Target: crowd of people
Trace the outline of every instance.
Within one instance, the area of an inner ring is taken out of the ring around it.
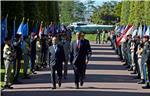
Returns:
[[[109,41],[110,41],[111,32],[107,30],[98,30],[97,28],[96,37],[96,44],[103,44],[108,42]]]
[[[20,34],[16,34],[14,40],[8,37],[5,38],[5,44],[3,50],[3,54],[5,69],[5,73],[4,80],[5,84],[4,88],[12,89],[11,85],[14,84],[21,84],[22,82],[18,79],[20,75],[20,69],[23,68],[23,75],[24,75],[23,79],[31,79],[30,74],[38,74],[35,72],[48,67],[49,67],[51,71],[51,81],[53,86],[52,89],[56,89],[56,83],[58,82],[59,87],[61,86],[61,82],[62,78],[67,79],[67,73],[69,61],[73,67],[75,74],[75,83],[77,90],[79,87],[79,80],[81,83],[81,87],[83,84],[83,80],[85,76],[85,73],[86,65],[88,62],[89,58],[91,55],[91,51],[90,44],[88,40],[84,39],[84,33],[78,32],[76,33],[77,39],[71,43],[71,34],[67,34],[67,32],[60,32],[56,34],[52,34],[44,35],[46,34],[41,34],[41,36],[40,36],[34,32],[29,35],[31,36],[23,36]],[[13,82],[10,82],[11,72],[13,69]],[[54,71],[58,71],[57,72],[58,79],[56,79],[56,72]]]
[[[122,38],[126,35],[122,33],[117,34],[113,34],[111,39],[113,48],[114,48],[120,57],[121,61],[126,63],[122,64],[127,67],[125,68],[128,68],[128,71],[132,71],[131,74],[136,74],[136,78],[135,76],[134,79],[139,79],[139,82],[136,83],[140,84],[144,84],[146,85],[141,87],[144,88],[150,88],[150,48],[149,35],[145,35],[143,36],[139,35],[138,31],[137,31],[136,31],[137,29],[135,28],[136,34],[131,34],[127,34],[126,38],[127,39]],[[122,31],[130,31],[132,33],[131,30],[125,30],[128,28],[127,27]],[[119,37],[121,41],[120,42],[119,40],[120,44],[118,44]],[[143,29],[141,32],[144,31]],[[129,32],[127,32],[125,33],[129,33]],[[117,31],[116,29],[115,31]],[[134,31],[133,29],[132,31]],[[124,39],[124,41],[122,40]],[[130,29],[131,27],[129,28]],[[148,29],[147,30],[148,32]]]

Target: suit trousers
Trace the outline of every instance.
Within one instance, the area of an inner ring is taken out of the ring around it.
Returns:
[[[84,70],[85,66],[81,65],[83,66],[77,67],[76,65],[76,70],[74,70],[75,76],[75,83],[78,84],[80,80],[81,81],[82,81],[84,77]]]
[[[58,79],[57,80],[60,81],[61,81],[62,75],[62,66],[58,66],[54,65],[53,67],[51,64],[50,68],[51,66],[51,80],[53,84],[53,87],[57,87],[56,86],[56,70],[57,72]]]

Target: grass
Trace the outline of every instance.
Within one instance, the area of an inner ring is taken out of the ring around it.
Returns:
[[[90,41],[95,41],[96,37],[96,34],[85,34],[85,38],[89,40]],[[76,35],[74,34],[72,34],[72,40],[76,40]]]
[[[1,76],[1,80],[0,84],[1,90],[4,86],[4,81],[5,69],[4,65],[1,65],[1,69],[0,72]],[[20,72],[19,77],[23,77],[23,66],[22,66],[24,63],[22,59],[21,64],[21,68]],[[10,79],[11,77],[11,82],[13,82],[13,71],[12,71],[11,75]]]

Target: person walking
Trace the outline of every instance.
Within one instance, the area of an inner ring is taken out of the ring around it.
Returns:
[[[80,81],[80,85],[83,86],[84,71],[83,73],[84,69],[84,67],[86,59],[87,54],[87,50],[86,47],[87,49],[86,43],[82,40],[81,39],[81,34],[82,33],[78,32],[76,34],[76,41],[75,39],[72,43],[71,41],[71,47],[70,51],[71,49],[70,58],[70,62],[72,65],[74,70],[75,82],[76,89],[79,89],[79,83]]]
[[[61,83],[62,75],[63,62],[65,61],[65,56],[63,46],[62,47],[59,43],[58,45],[58,39],[56,36],[52,38],[52,46],[49,47],[49,64],[50,62],[49,66],[50,64],[51,74],[51,80],[53,85],[52,89],[56,89],[56,72],[57,70],[58,79],[58,83],[59,87],[61,87]]]

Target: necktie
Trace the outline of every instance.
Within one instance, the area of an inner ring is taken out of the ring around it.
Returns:
[[[77,48],[80,48],[80,41],[78,39],[77,44]]]
[[[54,45],[55,53],[57,48],[56,45]]]

